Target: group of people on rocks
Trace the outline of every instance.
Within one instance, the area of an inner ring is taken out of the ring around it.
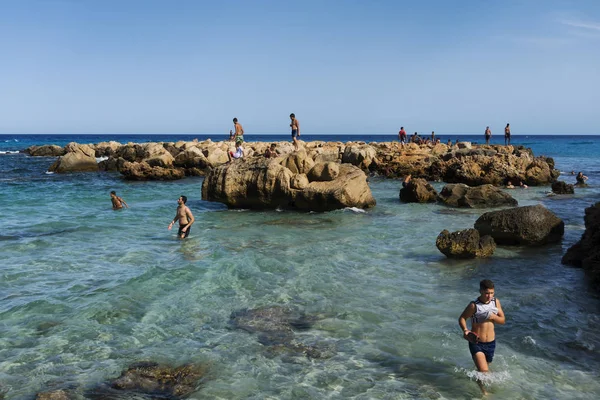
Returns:
[[[440,143],[440,139],[435,137],[435,133],[433,130],[431,134],[431,139],[427,138],[420,137],[416,131],[410,138],[410,143],[423,144],[430,144],[428,143],[436,144]],[[510,145],[511,137],[510,123],[507,123],[504,132],[505,145]],[[398,139],[403,146],[407,142],[407,134],[404,128],[405,127],[401,127],[398,135]],[[489,144],[492,134],[491,130],[489,126],[487,126],[484,133],[485,139],[485,143]],[[447,145],[451,145],[451,140],[449,140]]]
[[[511,134],[510,125],[508,122],[506,126],[504,129],[504,133],[505,145],[510,145],[511,138]],[[489,144],[492,134],[491,130],[489,126],[487,126],[484,133],[486,144]]]

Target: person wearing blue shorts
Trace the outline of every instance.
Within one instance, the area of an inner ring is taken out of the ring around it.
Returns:
[[[493,360],[496,345],[495,336],[495,324],[505,325],[505,316],[499,300],[495,296],[494,283],[490,280],[485,279],[480,282],[480,296],[476,299],[470,302],[460,316],[458,322],[463,332],[463,338],[469,342],[469,349],[473,360],[479,372],[487,373],[489,370],[489,365]],[[477,381],[484,395],[486,392],[481,381]],[[467,326],[467,320],[471,319],[471,329],[469,330]]]
[[[300,136],[300,126],[299,122],[296,118],[294,113],[291,113],[290,116],[291,121],[290,125],[291,129],[291,134],[295,151],[299,151],[299,144],[298,139]]]

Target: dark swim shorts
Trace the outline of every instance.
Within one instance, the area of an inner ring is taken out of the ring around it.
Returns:
[[[297,130],[292,130],[292,134],[291,132],[292,138],[293,138],[297,136],[298,132]]]
[[[490,342],[483,342],[473,343],[469,342],[469,349],[472,356],[479,352],[481,352],[485,355],[487,363],[491,363],[493,360],[496,344],[495,340]]]
[[[187,238],[189,235],[191,228],[191,226],[187,228],[188,229],[184,232],[182,232],[184,226],[180,225],[179,228],[178,232],[178,236],[181,237],[182,233],[184,233],[184,238]]]

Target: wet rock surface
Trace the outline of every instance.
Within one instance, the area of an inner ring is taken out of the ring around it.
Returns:
[[[488,184],[475,187],[470,187],[464,184],[447,184],[440,192],[438,196],[439,201],[447,205],[455,207],[472,208],[486,208],[506,206],[516,206],[518,203],[511,195],[492,185]]]
[[[461,259],[480,258],[490,257],[496,249],[496,245],[492,237],[488,235],[482,237],[476,229],[465,229],[467,230],[458,231],[450,233],[448,230],[443,230],[438,236],[436,240],[436,247],[445,255],[449,258],[457,258]]]

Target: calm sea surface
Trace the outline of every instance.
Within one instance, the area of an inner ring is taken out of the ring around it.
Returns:
[[[587,288],[582,270],[561,266],[560,257],[582,235],[584,208],[600,199],[600,136],[514,136],[513,143],[533,148],[536,155],[553,156],[567,183],[576,181],[569,171],[583,171],[589,178],[590,188],[577,190],[575,196],[546,196],[549,186],[510,191],[521,205],[543,204],[564,220],[566,232],[562,243],[535,249],[502,247],[489,260],[449,261],[435,248],[435,238],[442,229],[468,229],[485,210],[453,210],[437,204],[403,204],[398,201],[399,181],[374,178],[370,183],[378,206],[364,212],[349,209],[326,213],[234,211],[200,199],[201,177],[172,182],[126,182],[117,173],[46,174],[53,158],[32,158],[16,152],[34,144],[95,143],[110,140],[133,142],[190,140],[200,135],[0,135],[0,391],[6,399],[30,399],[39,391],[65,387],[88,388],[119,375],[131,363],[147,360],[170,364],[197,363],[210,365],[210,377],[192,397],[196,399],[466,399],[481,397],[468,349],[456,322],[467,303],[478,296],[478,281],[492,278],[507,317],[507,325],[497,327],[497,352],[488,379],[492,399],[596,399],[600,397],[600,298]],[[277,305],[294,307],[318,319],[310,330],[296,332],[295,341],[330,351],[329,359],[310,359],[294,352],[274,352],[258,342],[257,335],[232,328],[229,315],[241,309]],[[168,227],[182,193],[197,219],[187,240],[179,241]],[[305,140],[339,140],[390,141],[394,135],[305,136]],[[109,195],[114,189],[132,208],[113,212]],[[247,135],[249,141],[289,140],[288,136]],[[460,138],[441,135],[441,140]]]

